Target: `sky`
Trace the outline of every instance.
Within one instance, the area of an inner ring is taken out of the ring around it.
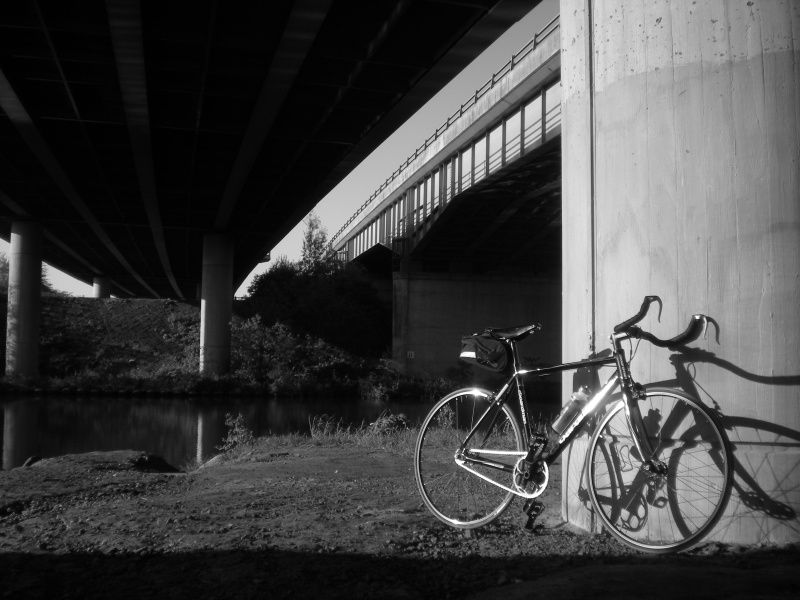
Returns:
[[[559,12],[558,0],[544,0],[541,4],[513,26],[469,65],[414,115],[410,118],[317,204],[314,211],[331,237],[404,160],[416,150],[435,129],[496,72],[542,28]],[[295,227],[271,252],[272,261],[282,256],[292,260],[300,258],[302,247],[302,234],[305,228],[305,219]],[[48,266],[47,274],[52,286],[76,296],[91,296],[92,287]],[[248,276],[236,292],[237,296],[244,295],[252,278],[269,267],[269,263],[262,263]],[[8,253],[8,244],[0,238],[0,252]]]

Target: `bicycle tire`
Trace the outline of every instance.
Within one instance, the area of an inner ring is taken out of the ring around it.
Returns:
[[[498,487],[465,470],[455,462],[456,451],[479,418],[491,405],[492,395],[486,390],[474,388],[456,390],[438,401],[425,418],[416,442],[414,459],[415,477],[419,491],[426,506],[438,519],[450,526],[461,529],[473,529],[490,523],[502,514],[514,498],[514,494]],[[480,448],[509,452],[508,456],[493,455],[492,458],[512,466],[519,457],[509,453],[523,451],[524,440],[520,423],[509,407],[504,404],[482,424],[477,435],[472,438]],[[472,465],[475,469],[507,486],[512,484],[512,475],[503,471]]]
[[[684,550],[698,543],[717,522],[727,503],[731,491],[732,459],[729,440],[713,415],[702,403],[680,391],[667,388],[648,388],[640,406],[647,436],[658,458],[667,465],[667,474],[655,475],[644,470],[628,426],[622,400],[611,406],[595,431],[590,442],[586,468],[592,506],[606,529],[621,542],[638,550],[651,553],[663,553]],[[614,487],[613,502],[609,502],[608,486]]]

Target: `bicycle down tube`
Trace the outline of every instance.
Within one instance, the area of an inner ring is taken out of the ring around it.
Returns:
[[[512,473],[515,467],[481,457],[483,456],[500,455],[521,457],[527,455],[528,451],[517,452],[505,451],[495,451],[478,446],[477,448],[468,448],[469,443],[492,412],[492,419],[499,414],[500,408],[507,400],[506,396],[515,382],[519,390],[523,385],[520,377],[531,374],[541,376],[561,371],[577,369],[583,367],[613,365],[616,359],[608,357],[558,365],[539,369],[516,371],[496,395],[489,407],[474,425],[461,444],[456,455],[456,461],[462,467],[497,486],[519,495],[523,494],[494,482],[468,467],[468,463],[478,464]],[[557,447],[548,452],[548,462],[552,462],[562,450],[565,442],[576,429],[580,427],[588,416],[592,414],[613,391],[619,382],[619,375],[615,372],[601,389],[594,395],[559,438]],[[520,395],[520,413],[525,414],[528,408],[524,406],[524,395]],[[526,421],[525,433],[527,446],[530,440],[531,432]]]

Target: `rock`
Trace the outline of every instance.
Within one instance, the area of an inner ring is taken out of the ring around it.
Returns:
[[[197,469],[202,469],[208,467],[214,466],[223,463],[223,454],[218,454],[207,461],[201,464]]]
[[[374,422],[370,423],[369,428],[372,431],[379,434],[385,434],[406,429],[408,429],[410,422],[406,415],[402,414],[391,414],[387,413],[380,416]]]
[[[176,473],[181,471],[168,463],[161,456],[146,454],[142,454],[130,460],[131,466],[138,471],[147,472],[170,473]]]
[[[29,467],[35,463],[40,461],[43,457],[36,455],[32,455],[26,459],[22,465],[22,467]]]

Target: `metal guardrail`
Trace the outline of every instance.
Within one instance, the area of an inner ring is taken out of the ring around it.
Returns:
[[[555,31],[559,23],[558,15],[533,36],[533,38],[516,53],[483,85],[448,118],[430,137],[407,158],[355,212],[336,233],[329,241],[329,251],[332,251],[335,242],[362,213],[371,205],[373,201],[397,179],[402,172],[406,169],[452,125],[463,115],[465,111],[473,106],[507,74],[511,71],[520,60],[530,54],[539,44],[542,40]]]

